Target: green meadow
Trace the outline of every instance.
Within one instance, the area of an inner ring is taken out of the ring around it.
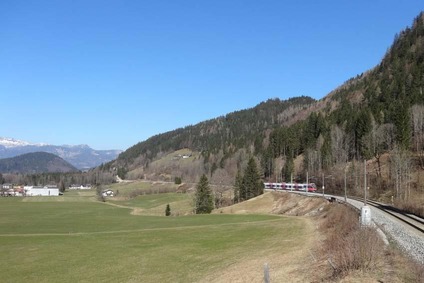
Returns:
[[[106,186],[105,187],[105,188],[109,188],[116,192],[117,191],[119,191],[119,195],[124,196],[128,196],[132,191],[137,190],[147,190],[152,189],[155,187],[154,183],[150,182],[146,182],[134,181],[136,182],[121,183],[117,183]],[[174,185],[172,184],[167,184],[167,187],[172,186]],[[161,185],[155,185],[158,187]]]
[[[0,263],[2,267],[1,282],[198,282],[232,264],[268,253],[286,253],[299,248],[305,239],[302,220],[269,215],[230,215],[224,214],[180,216],[176,217],[132,215],[132,207],[148,209],[161,208],[168,202],[178,202],[182,196],[166,195],[144,196],[116,203],[123,207],[95,201],[88,193],[80,195],[73,192],[60,197],[16,198],[0,198]]]

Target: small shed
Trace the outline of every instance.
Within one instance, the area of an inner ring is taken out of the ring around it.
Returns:
[[[102,192],[102,196],[107,197],[112,197],[114,196],[114,192],[112,190],[108,189],[103,191]]]

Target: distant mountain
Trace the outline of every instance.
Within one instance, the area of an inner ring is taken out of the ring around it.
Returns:
[[[0,137],[0,158],[8,158],[17,156],[28,153],[37,152],[45,152],[54,154],[62,158],[80,170],[84,170],[98,166],[103,163],[109,162],[117,157],[122,151],[120,150],[95,150],[86,145],[60,145],[60,146],[41,143],[34,143],[8,138],[4,138]]]
[[[10,158],[0,159],[0,173],[48,173],[59,172],[63,173],[70,172],[75,172],[79,170],[61,158],[53,154],[44,152],[35,152],[33,153],[29,153]]]

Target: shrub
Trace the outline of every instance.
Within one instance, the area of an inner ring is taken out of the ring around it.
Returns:
[[[346,273],[352,270],[359,270],[366,271],[377,267],[380,260],[384,254],[384,244],[374,229],[367,227],[362,227],[353,231],[343,238],[338,240],[335,244],[337,245],[337,249],[333,251],[334,259],[337,265],[336,268],[336,273]]]
[[[170,206],[168,203],[165,210],[165,215],[168,216],[170,216],[171,215],[171,211]]]
[[[356,270],[367,271],[376,268],[379,264],[384,254],[384,244],[375,229],[371,227],[361,227],[359,224],[359,215],[354,210],[342,205],[336,205],[329,210],[322,227],[328,234],[323,246],[325,252],[333,267],[334,276],[339,276],[347,274],[351,271]]]
[[[182,181],[181,177],[175,177],[174,179],[174,183],[178,185],[179,185],[183,182]]]

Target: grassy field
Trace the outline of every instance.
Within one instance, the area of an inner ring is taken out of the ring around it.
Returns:
[[[151,189],[153,185],[152,182],[147,182],[133,181],[135,182],[123,183],[117,183],[106,186],[106,187],[111,189],[115,191],[115,193],[118,189],[120,195],[127,195],[131,192],[135,190],[142,190]]]
[[[171,182],[161,182],[141,181],[135,181],[131,182],[116,183],[103,187],[108,188],[114,191],[115,193],[118,192],[118,196],[122,196],[127,197],[134,191],[159,192],[165,190],[165,191],[176,192],[179,186]]]
[[[173,216],[180,215],[185,215],[192,214],[193,210],[193,204],[192,195],[188,194],[176,193],[163,193],[165,194],[160,194],[144,195],[129,199],[112,198],[107,202],[123,206],[130,207],[134,208],[134,213],[139,214],[145,215],[149,215],[164,216],[165,212],[166,205],[169,204],[171,209],[171,213]]]
[[[151,163],[151,166],[158,166],[160,167],[167,166],[172,162],[185,163],[189,163],[191,162],[200,155],[198,152],[194,152],[188,149],[180,149],[165,156]],[[190,156],[189,155],[191,156],[187,158],[182,158],[183,154],[184,155]]]
[[[295,218],[285,218],[268,215],[197,215],[174,217],[152,216],[133,216],[130,209],[87,200],[92,198],[88,192],[80,194],[74,192],[61,198],[46,197],[42,198],[0,198],[0,264],[3,268],[1,282],[200,282],[206,278],[211,278],[228,266],[247,260],[274,254],[291,253],[302,246],[306,237],[303,220]],[[142,199],[129,200],[125,205],[150,209],[176,199],[176,195],[169,195],[155,201],[153,196],[143,196],[149,198],[150,202]],[[260,277],[263,266],[259,265],[258,272]]]

